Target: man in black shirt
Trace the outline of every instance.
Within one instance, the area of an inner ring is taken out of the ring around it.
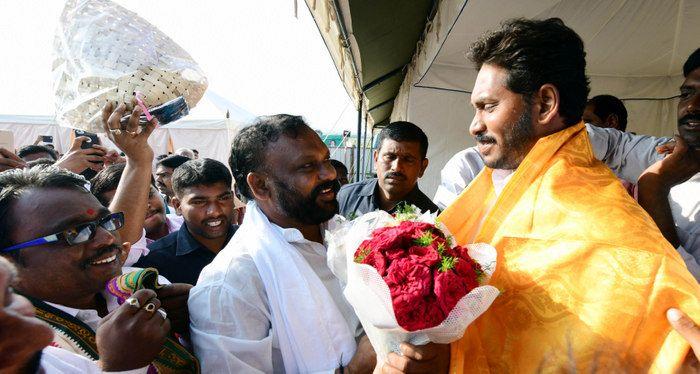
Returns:
[[[184,222],[180,229],[148,245],[150,252],[136,263],[137,267],[154,267],[171,282],[195,284],[202,269],[212,261],[218,252],[224,248],[239,226],[231,224],[235,219],[234,197],[232,189],[232,175],[223,163],[205,158],[188,161],[177,168],[172,175],[172,184],[174,195],[172,202],[177,212],[183,216]]]
[[[427,136],[418,126],[409,122],[395,122],[390,124],[381,131],[378,137],[379,148],[374,151],[374,163],[378,178],[369,179],[344,186],[338,193],[338,199],[340,207],[340,214],[351,219],[363,214],[380,209],[393,214],[401,203],[413,204],[423,211],[431,211],[436,212],[440,210],[424,193],[419,190],[417,181],[423,174],[429,163],[426,157],[428,142]]]

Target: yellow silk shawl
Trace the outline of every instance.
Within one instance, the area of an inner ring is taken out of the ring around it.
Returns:
[[[583,122],[539,140],[515,172],[498,197],[494,194],[491,169],[485,168],[452,205],[439,216],[455,236],[459,244],[478,242],[491,243],[498,251],[497,269],[489,283],[503,291],[491,307],[470,326],[462,339],[452,344],[451,372],[504,373],[622,371],[668,372],[678,367],[690,347],[668,324],[664,312],[671,307],[679,307],[700,323],[700,288],[673,247],[665,240],[651,218],[628,194],[610,170],[595,158]]]

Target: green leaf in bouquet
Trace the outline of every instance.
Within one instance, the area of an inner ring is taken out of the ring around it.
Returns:
[[[395,216],[396,219],[401,222],[403,221],[414,220],[418,217],[419,211],[415,206],[402,202],[397,205]]]
[[[445,247],[444,243],[440,242],[442,243],[438,243],[437,247],[437,251],[440,257],[443,257],[445,249]]]
[[[453,257],[449,256],[445,256],[441,258],[441,263],[439,269],[440,272],[446,272],[449,270],[453,269],[455,265],[458,260],[458,258]]]
[[[357,263],[362,263],[366,257],[370,254],[371,250],[371,248],[369,247],[363,247],[365,248],[361,248],[359,252],[355,257],[354,261]]]
[[[434,237],[431,231],[427,230],[420,236],[420,237],[414,240],[414,243],[420,246],[428,246],[433,243],[434,239]]]

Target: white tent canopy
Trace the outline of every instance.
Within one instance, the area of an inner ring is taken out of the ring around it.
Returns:
[[[197,149],[201,157],[212,158],[227,164],[230,151],[230,145],[236,133],[244,126],[252,121],[256,117],[243,108],[212,91],[208,90],[192,114],[172,123],[157,128],[149,139],[149,143],[154,150],[155,156],[182,148]],[[64,154],[71,146],[73,129],[59,126],[53,116],[7,115],[0,115],[0,129],[13,131],[16,150],[25,145],[32,144],[39,135],[48,135],[53,136],[55,149]],[[221,112],[221,118],[205,118],[197,117],[203,110],[207,112]],[[105,134],[98,134],[103,144],[109,148],[116,148]]]
[[[617,0],[469,0],[446,0],[441,3],[414,57],[395,103],[392,120],[406,120],[419,124],[426,132],[430,140],[429,155],[431,166],[421,180],[421,187],[429,195],[434,192],[439,182],[440,167],[455,153],[474,144],[467,130],[474,114],[468,99],[477,73],[466,57],[467,47],[483,32],[496,28],[504,20],[515,17],[538,18],[559,17],[583,38],[587,53],[587,72],[591,79],[591,95],[611,94],[623,99],[629,113],[628,131],[659,136],[671,136],[676,130],[676,113],[678,89],[682,81],[682,65],[689,54],[700,46],[697,37],[700,33],[700,2],[679,0],[653,0],[639,1]]]
[[[148,140],[156,155],[163,154],[183,147],[197,149],[201,157],[212,158],[227,164],[230,151],[230,145],[234,135],[245,123],[231,119],[193,120],[183,119],[173,123],[157,128]],[[0,129],[13,131],[16,150],[25,145],[32,144],[39,135],[51,135],[54,139],[53,143],[58,152],[65,153],[69,148],[73,137],[72,133],[73,129],[59,126],[51,116],[0,115]],[[102,143],[109,148],[116,148],[104,134],[99,134]]]

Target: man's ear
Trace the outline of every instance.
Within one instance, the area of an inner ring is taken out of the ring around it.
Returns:
[[[376,163],[378,159],[378,150],[375,149],[373,152],[373,161]]]
[[[421,169],[419,173],[418,176],[420,179],[423,175],[429,164],[429,160],[426,158],[425,158],[422,160]]]
[[[268,177],[261,173],[255,172],[250,172],[246,177],[247,183],[255,200],[270,200],[272,195],[269,184],[269,180]]]
[[[533,99],[534,113],[533,121],[537,128],[541,129],[543,133],[552,133],[561,129],[552,127],[560,124],[560,121],[556,121],[559,117],[560,96],[557,88],[551,84],[543,84],[540,88],[534,95]]]
[[[619,129],[619,119],[617,115],[613,113],[609,115],[608,116],[605,121],[608,126],[608,127],[616,129],[620,130]]]
[[[170,202],[178,215],[182,216],[181,206],[181,202],[177,196],[173,196],[170,201]]]

